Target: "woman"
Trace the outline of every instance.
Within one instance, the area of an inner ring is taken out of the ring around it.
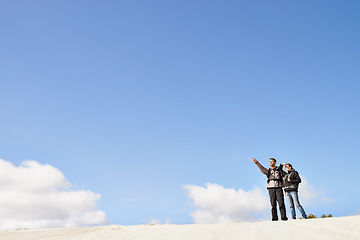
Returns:
[[[291,215],[292,215],[292,219],[296,219],[296,214],[294,204],[295,204],[297,208],[298,208],[304,219],[307,219],[307,216],[304,210],[299,201],[298,192],[298,187],[300,182],[301,184],[301,179],[298,173],[295,169],[293,169],[292,165],[288,163],[287,164],[283,163],[282,165],[285,165],[285,169],[287,172],[284,177],[284,189],[286,198],[287,198],[290,205]]]

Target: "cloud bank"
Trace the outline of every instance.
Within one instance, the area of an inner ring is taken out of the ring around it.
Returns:
[[[96,203],[100,200],[100,195],[87,190],[77,191],[71,190],[71,183],[67,181],[65,177],[61,171],[47,164],[43,165],[35,161],[25,161],[18,167],[7,161],[0,159],[0,229],[33,228],[66,227],[73,227],[94,225],[107,224],[106,216],[104,212],[96,209]]]
[[[234,222],[247,221],[253,221],[264,214],[268,214],[269,206],[269,201],[266,195],[260,188],[256,187],[252,190],[247,192],[241,189],[224,188],[222,185],[207,183],[206,187],[202,187],[193,185],[187,185],[183,187],[188,191],[188,197],[193,200],[193,204],[198,209],[190,213],[195,223],[199,224],[208,223]]]

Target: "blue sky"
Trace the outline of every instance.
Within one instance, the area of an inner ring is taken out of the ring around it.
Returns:
[[[265,178],[251,161],[253,156],[267,166],[269,157],[275,157],[280,162],[291,162],[306,180],[314,193],[327,201],[313,201],[303,206],[307,212],[318,214],[331,213],[335,216],[349,215],[359,211],[360,194],[356,192],[359,163],[359,89],[360,35],[358,30],[360,2],[350,1],[111,1],[0,1],[0,28],[1,32],[0,77],[0,158],[19,166],[25,160],[34,160],[41,164],[48,164],[60,170],[75,189],[88,189],[101,195],[96,207],[105,212],[109,222],[113,224],[142,224],[154,219],[180,224],[194,222],[190,214],[195,208],[184,185],[205,186],[207,182],[228,188],[250,191],[257,186],[265,191]],[[270,209],[264,215],[270,215]]]

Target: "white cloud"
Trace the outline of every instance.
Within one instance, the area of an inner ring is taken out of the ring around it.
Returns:
[[[71,190],[71,185],[60,170],[46,164],[44,165],[34,161],[25,161],[18,167],[7,161],[0,159],[0,229],[30,228],[69,227],[96,225],[108,223],[104,212],[96,209],[96,203],[100,200],[100,195],[89,191],[77,191]]]
[[[327,203],[331,201],[332,200],[325,196],[325,192],[324,190],[316,189],[312,186],[310,185],[305,177],[301,176],[302,181],[299,185],[299,195],[300,201],[302,204],[309,205],[321,205]]]
[[[193,185],[187,185],[183,187],[188,191],[188,197],[192,199],[197,210],[191,213],[190,213],[195,223],[212,223],[227,222],[250,221],[256,220],[256,216],[263,215],[264,213],[268,214],[269,206],[269,201],[265,193],[260,188],[256,187],[252,190],[247,192],[241,189],[236,190],[231,188],[229,189],[219,185],[207,183],[206,187],[202,187]]]
[[[317,194],[316,193],[313,187],[309,185],[307,180],[303,177],[302,176],[302,181],[299,185],[299,197],[302,202],[306,204],[308,204],[312,201],[311,200],[315,198]]]

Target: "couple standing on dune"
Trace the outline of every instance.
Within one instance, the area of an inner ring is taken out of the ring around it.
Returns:
[[[301,213],[303,218],[306,219],[307,217],[303,208],[300,204],[298,194],[298,186],[301,181],[300,177],[297,171],[295,171],[290,163],[284,164],[283,162],[280,166],[276,166],[276,158],[270,158],[270,168],[266,168],[259,163],[254,157],[253,162],[255,163],[262,173],[266,175],[268,179],[267,182],[267,188],[269,193],[270,201],[272,209],[272,221],[278,221],[277,208],[277,202],[278,202],[281,215],[281,219],[284,221],[288,220],[286,215],[286,211],[284,201],[284,196],[282,188],[284,188],[286,196],[290,205],[292,219],[296,219],[295,204]],[[285,164],[286,172],[282,169]]]

